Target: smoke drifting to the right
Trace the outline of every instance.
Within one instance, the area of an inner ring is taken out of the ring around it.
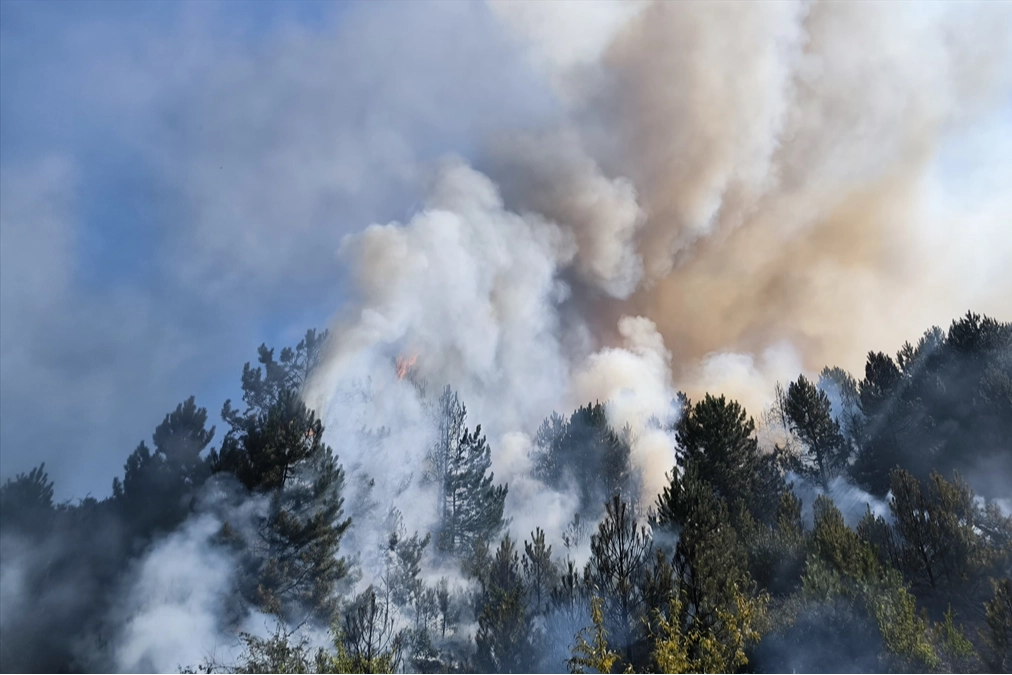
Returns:
[[[531,62],[555,81],[564,109],[551,127],[488,139],[476,169],[454,158],[434,170],[429,203],[405,224],[376,225],[347,239],[341,253],[354,270],[360,302],[337,317],[329,352],[306,397],[330,424],[344,425],[345,407],[332,393],[369,376],[370,400],[405,397],[418,410],[425,401],[403,378],[406,363],[429,388],[451,387],[490,440],[495,479],[510,486],[504,511],[518,540],[541,526],[558,550],[580,516],[598,518],[572,466],[562,468],[565,481],[546,480],[544,419],[601,401],[608,426],[628,444],[629,498],[641,523],[692,453],[679,426],[683,416],[708,414],[680,408],[679,390],[698,402],[708,391],[738,400],[759,423],[766,459],[813,443],[773,393],[804,374],[819,385],[811,396],[843,396],[850,414],[832,413],[838,454],[853,454],[859,443],[884,443],[879,426],[899,421],[875,416],[859,382],[817,375],[824,366],[842,366],[860,379],[868,349],[892,349],[971,307],[995,315],[1012,299],[1011,239],[1002,236],[1012,204],[1003,192],[956,218],[931,198],[946,140],[1004,103],[1012,88],[1012,15],[1008,6],[985,4],[959,8],[829,3],[654,3],[594,6],[494,3],[494,8],[529,46]],[[407,515],[408,531],[436,528],[432,491],[417,480],[431,442],[413,434],[370,446],[361,471]],[[827,514],[812,505],[820,493],[834,498],[854,528],[866,510],[891,522],[888,471],[872,481],[877,497],[853,485],[842,465],[789,473],[802,500],[805,528],[825,526]],[[980,458],[961,458],[952,441],[932,438],[934,459],[904,459],[920,478],[932,468],[963,470],[991,497],[1002,496],[991,481],[979,482],[981,461],[1008,476],[1007,442],[987,431]],[[376,428],[398,428],[399,407],[393,406],[371,422]],[[945,400],[979,395],[972,376]],[[589,539],[567,550],[582,566],[590,557]],[[923,365],[900,363],[915,382]],[[388,377],[381,366],[394,358],[398,366]],[[590,452],[582,461],[601,468]],[[929,360],[930,340],[918,356]]]
[[[1012,89],[1011,8],[995,3],[952,8],[903,4],[783,3],[597,3],[592,12],[564,4],[493,3],[493,8],[528,46],[531,62],[555,82],[564,108],[552,127],[489,139],[477,172],[456,159],[435,171],[429,204],[408,223],[372,227],[346,240],[342,256],[353,268],[361,302],[338,316],[332,350],[309,394],[310,405],[326,411],[337,382],[379,360],[416,358],[420,378],[454,387],[494,440],[518,433],[529,436],[548,415],[596,400],[606,402],[613,427],[633,430],[633,459],[648,501],[658,494],[673,458],[668,440],[646,422],[675,418],[674,392],[729,394],[757,417],[772,399],[774,385],[837,364],[859,376],[868,349],[893,350],[931,325],[973,309],[999,314],[1012,296],[1012,275],[1002,261],[1012,256],[1012,238],[1002,236],[1012,204],[1003,192],[956,218],[931,200],[939,154],[948,138],[1004,103]]]
[[[1004,192],[958,216],[933,209],[930,171],[948,137],[1007,103],[1012,87],[1009,6],[997,2],[955,7],[901,3],[659,3],[640,4],[638,13],[619,24],[599,52],[586,47],[583,61],[559,45],[581,33],[581,11],[503,3],[497,6],[508,21],[533,32],[534,48],[570,55],[557,76],[574,109],[561,128],[521,142],[507,138],[491,157],[511,207],[542,212],[572,230],[580,247],[575,268],[584,282],[603,293],[583,293],[584,311],[606,340],[619,313],[638,313],[655,321],[674,357],[676,377],[694,390],[721,384],[700,371],[700,360],[719,351],[761,355],[787,342],[807,370],[831,364],[857,369],[870,345],[898,345],[912,333],[973,306],[981,311],[1002,312],[1012,296],[1012,278],[1002,262],[1012,254],[1007,233],[1010,198]],[[795,363],[783,363],[758,364],[773,378],[788,375]]]
[[[1012,4],[625,2],[520,3],[495,0],[489,5],[538,75],[552,83],[559,104],[550,122],[484,138],[471,162],[454,155],[403,172],[428,176],[425,202],[400,222],[378,223],[343,238],[337,258],[351,276],[352,298],[336,311],[325,340],[311,331],[295,351],[260,352],[260,367],[243,372],[244,410],[225,404],[223,439],[206,453],[211,433],[179,432],[193,452],[179,460],[164,428],[208,421],[191,401],[135,452],[109,500],[82,504],[39,539],[5,533],[4,592],[21,611],[39,583],[30,570],[55,550],[64,567],[86,548],[77,518],[93,509],[119,547],[115,555],[84,557],[82,581],[59,591],[75,601],[59,616],[2,614],[4,628],[41,647],[26,658],[4,651],[4,663],[92,668],[172,668],[176,653],[193,659],[195,631],[222,648],[203,663],[210,669],[351,672],[647,672],[1008,670],[1012,559],[1012,367],[1010,193],[985,185],[980,202],[960,205],[946,198],[948,143],[1007,107],[1012,86]],[[41,658],[55,626],[83,625],[74,647],[50,661]],[[41,472],[4,487],[4,499],[47,492]],[[154,484],[172,509],[136,509]],[[171,618],[170,648],[152,627],[163,616]],[[193,565],[174,565],[172,551],[184,551]]]

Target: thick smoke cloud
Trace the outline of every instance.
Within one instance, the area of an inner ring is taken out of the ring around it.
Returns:
[[[597,242],[618,231],[627,236],[610,254],[616,259],[641,259],[645,278],[629,302],[599,300],[587,310],[602,340],[615,339],[614,326],[619,314],[643,314],[656,322],[672,354],[676,380],[696,394],[709,383],[699,361],[715,351],[759,355],[788,341],[808,370],[833,362],[856,370],[869,344],[888,345],[959,312],[968,303],[994,313],[1012,294],[1012,279],[995,264],[1010,253],[1004,223],[993,214],[1009,212],[1009,199],[994,191],[963,212],[958,222],[938,207],[932,164],[949,139],[990,109],[1007,104],[1012,74],[1008,33],[1012,24],[1009,7],[993,3],[954,7],[883,3],[871,6],[830,3],[659,3],[637,6],[638,14],[615,22],[608,46],[585,58],[557,54],[550,41],[584,19],[555,7],[542,13],[506,2],[495,7],[529,36],[543,61],[553,61],[573,111],[569,125],[544,143],[521,145],[503,183],[517,191],[516,201],[566,223],[577,170],[571,164],[551,178],[543,170],[559,153],[557,146],[578,145],[605,177],[582,181],[588,194],[603,180],[634,188],[642,222],[617,216],[578,220],[580,242]],[[979,264],[990,270],[990,289],[964,282]],[[973,257],[950,255],[954,239]],[[539,176],[523,185],[514,174]],[[596,190],[606,206],[609,193]],[[596,253],[588,246],[578,257]]]
[[[319,34],[293,29],[259,50],[190,36],[179,45],[157,41],[137,71],[170,84],[133,105],[168,121],[137,146],[177,200],[156,268],[174,294],[207,296],[195,328],[188,308],[160,306],[161,297],[111,293],[115,303],[83,301],[74,291],[72,171],[58,161],[2,183],[4,476],[10,459],[10,401],[30,419],[67,378],[38,365],[59,363],[67,349],[34,339],[54,325],[53,337],[103,319],[90,341],[117,353],[101,378],[76,351],[67,356],[85,370],[80,388],[109,420],[123,418],[124,400],[195,363],[193,332],[216,332],[200,345],[225,343],[219,322],[303,292],[340,304],[325,364],[305,392],[348,474],[346,510],[354,519],[341,551],[361,563],[358,589],[371,582],[391,522],[410,534],[434,529],[434,488],[422,479],[435,428],[429,406],[444,384],[454,388],[491,443],[495,482],[510,484],[505,511],[516,539],[541,526],[556,545],[581,500],[567,489],[550,489],[533,475],[534,430],[550,414],[600,400],[615,431],[627,431],[642,505],[649,505],[673,465],[677,391],[726,393],[758,415],[775,384],[835,363],[857,373],[866,350],[891,346],[970,307],[1002,317],[1012,296],[1012,237],[1008,237],[1011,136],[968,133],[1007,111],[1012,85],[1012,7],[998,4],[601,2],[577,3],[490,2],[491,9],[462,5],[357,7],[341,27]],[[184,526],[139,555],[108,618],[117,638],[91,662],[121,669],[170,669],[199,661],[226,634],[261,617],[232,617],[225,596],[236,563],[210,543],[216,529],[258,505],[203,506]],[[952,147],[966,140],[996,161],[968,192],[950,195]],[[18,579],[40,551],[26,551],[0,565],[4,630],[25,601]],[[838,480],[829,491],[851,522],[884,504]],[[159,347],[160,359],[134,368],[136,344]],[[424,579],[457,574],[425,559]],[[817,491],[797,482],[808,508]],[[108,346],[114,331],[130,359]],[[554,101],[531,104],[551,85]],[[34,296],[16,290],[12,278],[32,287]],[[346,271],[353,298],[340,297]],[[414,364],[398,378],[397,358]],[[61,409],[85,398],[55,399]],[[135,372],[129,388],[116,373]]]
[[[1012,293],[1012,277],[1003,270],[985,288],[960,282],[977,265],[993,269],[1009,247],[994,240],[1004,226],[992,215],[1007,199],[990,195],[957,226],[931,196],[939,157],[950,138],[1004,102],[1012,87],[1009,8],[988,4],[956,7],[817,3],[595,3],[587,14],[575,7],[493,3],[492,7],[528,48],[530,61],[551,80],[567,113],[544,129],[490,137],[478,164],[484,174],[458,164],[442,170],[426,209],[406,225],[375,226],[347,240],[341,249],[355,268],[359,304],[336,322],[337,345],[309,400],[326,409],[332,391],[360,359],[418,353],[418,373],[426,381],[452,384],[492,438],[514,448],[550,411],[593,400],[609,401],[609,420],[634,432],[633,461],[647,498],[657,492],[672,461],[671,440],[664,430],[673,414],[674,391],[723,391],[759,414],[775,384],[835,363],[857,372],[869,345],[889,345],[960,312],[967,303],[993,313]],[[958,232],[973,257],[942,256]]]
[[[548,88],[520,58],[499,21],[479,3],[346,3],[316,8],[317,17],[298,17],[305,5],[200,1],[174,4],[5,2],[2,8],[0,238],[0,315],[1,481],[45,461],[60,500],[107,493],[125,455],[164,413],[191,394],[215,412],[223,399],[237,396],[237,374],[258,344],[297,342],[306,327],[322,325],[346,296],[346,276],[333,259],[342,237],[372,222],[404,217],[422,197],[427,163],[448,151],[467,152],[495,130],[523,128],[546,116],[552,107]],[[39,441],[39,427],[74,443]]]

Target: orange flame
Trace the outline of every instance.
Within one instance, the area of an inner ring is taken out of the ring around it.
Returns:
[[[396,366],[397,376],[399,380],[403,379],[414,367],[417,362],[418,354],[414,354],[408,357],[398,357],[396,361]]]

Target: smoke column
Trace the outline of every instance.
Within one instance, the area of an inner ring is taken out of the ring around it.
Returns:
[[[1012,3],[672,2],[593,0],[548,3],[489,0],[490,11],[538,76],[552,85],[557,113],[537,128],[483,135],[471,163],[453,155],[418,167],[380,118],[361,151],[373,179],[389,164],[400,181],[427,180],[424,204],[399,222],[377,223],[342,239],[336,263],[349,269],[354,295],[334,318],[325,360],[304,392],[347,473],[345,511],[354,520],[340,546],[355,571],[343,596],[379,581],[390,533],[426,535],[437,527],[435,488],[422,477],[435,432],[432,404],[446,384],[460,394],[470,430],[480,424],[491,445],[495,483],[509,485],[505,511],[515,541],[541,526],[560,556],[586,561],[588,542],[562,552],[562,535],[582,502],[575,490],[545,486],[535,475],[531,456],[537,428],[546,417],[601,400],[613,430],[628,434],[640,505],[648,508],[675,462],[676,394],[724,393],[758,416],[776,383],[835,364],[858,375],[868,349],[892,349],[921,330],[970,309],[1007,320],[1012,301],[1012,132]],[[111,639],[75,650],[75,658],[97,669],[172,670],[210,655],[226,663],[238,655],[235,627],[269,636],[269,618],[256,612],[231,616],[237,560],[213,541],[224,522],[238,533],[250,532],[268,507],[228,481],[210,481],[186,524],[134,555],[125,576],[107,582],[117,599],[100,612]],[[276,240],[242,228],[254,212],[271,222],[293,212],[254,206],[226,215],[248,194],[290,172],[296,223],[315,222],[325,200],[305,206],[305,196],[336,180],[361,197],[357,174],[319,170],[327,162],[302,161],[344,146],[318,142],[313,133],[329,135],[329,104],[305,118],[294,116],[280,146],[312,137],[313,153],[292,152],[255,182],[240,181],[224,192],[204,186],[223,169],[217,152],[191,175],[214,206],[206,221],[235,220],[242,235],[221,238],[257,246],[234,255],[253,267],[275,258],[277,244],[304,246],[311,231],[287,230]],[[65,542],[45,541],[34,549],[13,541],[0,569],[3,631],[29,616],[27,634],[52,635],[104,594],[84,567],[37,599],[24,592],[26,577]],[[279,63],[286,92],[296,63],[325,74],[279,110],[267,106],[261,115],[271,119],[316,98],[352,97],[358,88],[329,90],[324,64],[339,66],[363,49],[356,40],[332,52],[295,34],[296,56],[266,51],[262,62]],[[980,185],[948,151],[1003,118],[1005,131],[968,144],[982,156],[1000,157]],[[828,490],[852,525],[868,504],[880,515],[888,506],[839,479]],[[433,117],[454,103],[447,86],[412,81],[393,101],[408,100],[418,86]],[[469,581],[431,554],[420,563],[427,586],[445,577],[460,591]],[[382,8],[364,24],[385,55],[394,13]],[[236,136],[272,128],[249,104],[250,127],[237,127]],[[214,100],[236,75],[228,67],[211,79]],[[818,490],[802,484],[798,490],[809,510]],[[516,129],[513,118],[476,129]],[[222,155],[244,145],[227,133]],[[402,75],[401,53],[391,49],[391,67]],[[259,166],[269,154],[233,160]],[[328,643],[321,630],[312,644]]]
[[[565,113],[549,128],[488,139],[476,169],[452,158],[433,170],[429,202],[407,222],[376,225],[346,239],[340,254],[353,269],[359,299],[335,320],[335,345],[307,397],[331,425],[342,425],[336,392],[371,373],[375,399],[416,396],[409,383],[397,378],[397,358],[414,357],[421,380],[458,389],[470,415],[490,436],[497,479],[511,482],[510,513],[518,524],[568,497],[526,487],[530,436],[546,415],[594,400],[607,401],[611,424],[633,431],[633,459],[646,500],[657,493],[674,458],[665,423],[674,418],[674,392],[723,391],[758,413],[774,383],[833,363],[857,372],[868,348],[897,343],[925,326],[966,310],[1000,312],[1012,297],[1012,274],[999,263],[1012,258],[1008,194],[988,194],[958,221],[938,201],[938,159],[947,139],[1008,103],[1012,85],[1012,6],[995,3],[956,6],[903,3],[493,3],[493,10],[526,47],[530,59],[554,84]],[[370,475],[423,458],[424,434],[410,434],[362,459]],[[391,413],[374,412],[373,426],[404,427]]]

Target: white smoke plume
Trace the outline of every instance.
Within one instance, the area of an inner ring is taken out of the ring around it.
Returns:
[[[561,171],[553,184],[537,171],[556,153],[560,137],[580,146],[612,181],[630,181],[644,221],[637,224],[632,241],[646,276],[631,302],[597,301],[585,310],[599,337],[613,339],[617,316],[640,313],[654,320],[672,353],[676,380],[693,394],[709,385],[695,379],[699,360],[711,353],[759,354],[788,341],[809,370],[833,363],[855,370],[869,345],[897,344],[911,334],[973,306],[999,313],[1012,295],[1012,278],[998,263],[1012,252],[1006,232],[1011,199],[996,186],[954,216],[938,203],[937,154],[970,123],[1008,104],[1012,81],[1012,7],[997,2],[954,6],[904,3],[653,3],[605,9],[606,2],[585,17],[575,4],[538,8],[521,3],[496,3],[495,8],[526,35],[540,62],[552,63],[572,112],[565,134],[550,133],[544,142],[524,145],[503,180],[508,195],[518,173],[540,176],[516,196],[519,203],[537,208],[560,186],[572,182],[574,170]],[[576,34],[606,13],[614,18],[604,48],[564,49],[551,41]],[[565,201],[556,200],[543,210],[564,221]],[[990,284],[973,283],[984,266]],[[598,228],[598,220],[585,218],[578,227]]]
[[[596,400],[607,402],[609,423],[632,433],[632,460],[647,502],[658,492],[674,458],[670,433],[675,392],[722,391],[759,413],[776,383],[833,363],[855,370],[870,345],[888,345],[967,306],[993,311],[1012,294],[1012,277],[1005,269],[985,287],[959,283],[961,273],[1012,253],[992,213],[1010,213],[1007,197],[964,213],[974,255],[950,260],[938,257],[957,232],[927,191],[946,140],[1002,103],[1012,89],[1012,7],[993,4],[949,6],[819,3],[493,3],[492,8],[526,46],[531,63],[553,82],[565,113],[548,128],[489,139],[478,171],[455,159],[438,168],[427,206],[405,224],[376,225],[346,239],[340,254],[353,269],[358,302],[339,316],[327,365],[306,395],[331,427],[342,424],[335,392],[371,372],[377,401],[415,396],[388,365],[399,355],[415,355],[420,379],[453,386],[491,439],[496,474],[512,486],[507,514],[526,524],[532,504],[568,502],[532,480],[526,453],[537,424],[551,413]],[[349,466],[363,465],[379,482],[392,465],[401,484],[418,468],[427,444],[418,401],[401,408],[380,404],[376,426],[388,426],[396,438],[364,457],[344,455]]]
[[[255,537],[255,523],[267,512],[267,499],[245,497],[234,480],[213,478],[202,489],[196,512],[177,530],[157,541],[133,565],[124,580],[119,602],[110,609],[107,620],[114,629],[115,640],[108,647],[109,652],[84,656],[94,667],[103,668],[114,665],[118,672],[175,672],[184,667],[195,667],[206,663],[233,664],[243,651],[237,633],[241,631],[265,638],[278,620],[258,611],[240,610],[234,596],[240,563],[228,548],[214,545],[226,523],[242,536]]]
[[[855,486],[842,476],[835,477],[829,484],[828,490],[811,481],[793,474],[788,474],[788,481],[793,484],[792,492],[802,501],[802,519],[805,526],[811,528],[814,524],[814,501],[821,495],[828,496],[840,511],[848,528],[855,528],[869,510],[876,518],[881,517],[891,524],[893,517],[890,507],[891,493],[880,499]]]
[[[579,504],[578,496],[543,485],[532,473],[532,439],[543,418],[601,400],[612,428],[628,433],[641,502],[648,507],[675,461],[676,394],[725,393],[759,414],[777,383],[836,364],[857,374],[867,349],[887,348],[965,310],[1007,314],[1011,297],[1012,133],[972,141],[973,154],[997,159],[981,173],[964,176],[946,163],[954,139],[965,141],[979,125],[1008,115],[1012,92],[1012,3],[680,2],[600,0],[549,3],[489,1],[491,11],[520,46],[534,74],[552,85],[559,113],[541,125],[474,124],[481,138],[472,163],[452,156],[432,167],[384,125],[397,126],[398,116],[378,116],[363,135],[329,128],[334,101],[358,98],[359,87],[329,89],[329,72],[366,51],[402,59],[382,30],[375,44],[353,40],[331,54],[326,40],[284,42],[294,50],[215,72],[200,100],[220,98],[221,83],[241,81],[251,126],[233,125],[234,112],[208,119],[213,151],[185,171],[190,198],[206,222],[228,222],[232,227],[183,236],[185,254],[224,251],[243,262],[229,277],[279,279],[289,272],[273,264],[337,240],[314,231],[336,193],[361,196],[378,170],[406,186],[429,174],[428,199],[414,215],[343,237],[336,264],[349,267],[355,297],[335,316],[326,360],[305,393],[348,475],[346,511],[355,521],[342,544],[341,555],[357,556],[364,575],[377,570],[393,507],[407,535],[434,530],[435,492],[422,478],[434,430],[428,402],[449,384],[468,408],[467,424],[488,434],[496,483],[509,483],[506,511],[515,540],[541,526],[556,546]],[[168,670],[200,662],[210,652],[228,660],[236,647],[213,636],[235,635],[224,600],[236,563],[209,542],[225,520],[234,525],[255,502],[228,506],[227,517],[210,505],[140,558],[110,619],[120,629],[103,663],[125,670]],[[288,117],[295,120],[279,144],[312,146],[312,152],[230,159],[259,172],[223,190],[211,180],[246,138],[274,128],[257,117]],[[452,76],[431,91],[422,79],[402,74],[384,108],[409,108],[423,98],[425,118],[439,119],[454,102]],[[29,599],[19,592],[26,556],[0,566],[3,626]],[[828,491],[853,525],[869,506],[887,516],[887,505],[839,480]],[[281,83],[278,109],[259,100],[262,62]],[[349,151],[364,158],[360,170],[332,165],[332,157]],[[227,265],[202,264],[186,277],[217,279]],[[296,209],[279,209],[270,192],[290,174],[298,177],[279,190]],[[471,74],[486,98],[495,99],[498,81]],[[421,574],[429,583],[450,572],[428,559]],[[304,60],[311,84],[289,98],[287,84],[302,77]],[[398,16],[386,4],[371,21],[379,25]],[[425,32],[406,29],[394,33],[404,44]],[[808,514],[816,489],[799,486]],[[295,230],[269,229],[274,220],[299,223]],[[332,102],[311,115],[317,97]],[[255,631],[256,615],[237,619]],[[972,180],[974,191],[949,188]]]

